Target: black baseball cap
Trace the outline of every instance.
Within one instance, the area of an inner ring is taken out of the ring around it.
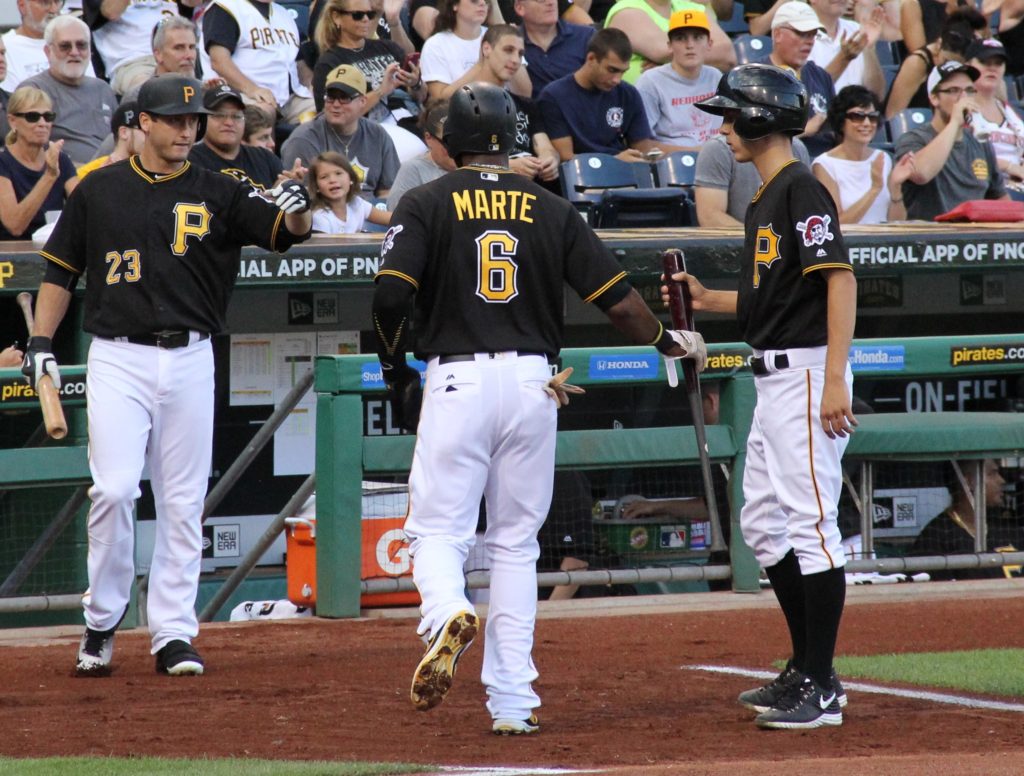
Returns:
[[[967,50],[966,55],[967,60],[976,59],[981,62],[997,57],[1001,58],[1005,63],[1009,60],[1005,49],[1002,43],[997,39],[993,38],[976,40],[970,44]]]
[[[245,104],[241,93],[234,89],[225,82],[213,88],[205,91],[203,97],[203,106],[209,110],[213,110],[223,102],[230,99],[236,101],[240,107],[244,108]]]
[[[127,100],[121,102],[115,109],[112,115],[111,122],[111,132],[116,135],[119,127],[140,128],[138,103],[133,100]]]

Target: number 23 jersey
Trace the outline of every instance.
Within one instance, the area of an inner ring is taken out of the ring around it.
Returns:
[[[237,275],[242,245],[252,244],[280,252],[306,237],[293,235],[284,227],[283,214],[248,185],[228,176],[186,163],[177,172],[158,176],[143,169],[137,156],[92,172],[74,191],[40,255],[76,274],[87,273],[84,330],[102,337],[130,336],[169,329],[188,329],[216,333],[224,329],[227,304]]]
[[[420,359],[435,355],[516,350],[556,355],[561,347],[565,282],[587,302],[595,301],[626,276],[620,265],[569,203],[516,174],[498,168],[467,166],[405,193],[397,208],[381,247],[382,262],[378,275],[397,276],[417,288],[415,326],[417,337],[415,353]]]

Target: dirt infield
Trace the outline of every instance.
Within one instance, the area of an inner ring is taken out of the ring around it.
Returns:
[[[615,598],[613,616],[569,616],[587,611],[579,606],[539,621],[535,656],[541,676],[541,735],[505,739],[491,735],[479,675],[482,650],[474,646],[464,657],[456,685],[445,704],[430,713],[415,712],[407,698],[409,679],[422,649],[409,619],[316,620],[205,627],[197,643],[209,663],[203,678],[171,678],[155,675],[145,634],[129,632],[117,635],[114,675],[107,679],[76,680],[70,673],[77,638],[65,635],[44,646],[26,646],[15,637],[0,638],[0,755],[17,757],[91,754],[406,761],[455,765],[507,765],[611,769],[618,774],[772,774],[830,776],[848,774],[1018,774],[1024,771],[1024,713],[978,710],[851,690],[843,727],[811,732],[764,732],[753,727],[751,714],[734,703],[735,694],[753,684],[748,678],[689,671],[681,666],[701,663],[763,669],[785,653],[786,637],[771,596],[710,595],[658,600],[638,613]],[[839,653],[848,655],[991,647],[1024,647],[1024,588],[1011,582],[915,585],[915,591],[853,591],[840,638]]]

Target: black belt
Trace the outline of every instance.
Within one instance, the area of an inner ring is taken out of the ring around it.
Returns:
[[[438,364],[441,365],[458,362],[476,361],[476,354],[451,354],[449,355],[441,355],[438,359]],[[547,354],[538,352],[532,352],[516,351],[518,357],[533,356],[541,357],[547,359]],[[488,353],[489,358],[493,359],[497,353]]]
[[[771,371],[764,357],[753,357],[751,361],[751,367],[752,371],[755,376],[763,376],[769,374]],[[774,356],[773,363],[775,371],[786,369],[789,367],[789,362],[788,355],[784,353],[779,353]]]
[[[165,331],[141,335],[131,336],[124,338],[130,343],[140,345],[153,346],[165,349],[176,349],[190,345],[190,331],[184,331]],[[200,332],[197,342],[211,338],[210,334],[206,332]]]

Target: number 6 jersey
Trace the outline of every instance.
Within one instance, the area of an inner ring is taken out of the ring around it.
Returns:
[[[416,288],[416,358],[428,358],[434,355],[515,350],[556,355],[561,348],[565,282],[587,302],[594,302],[605,294],[622,298],[625,272],[571,204],[513,172],[486,166],[467,166],[404,194],[381,246],[381,263],[378,277],[390,275],[407,281]],[[606,298],[599,300],[603,307],[619,300]]]

